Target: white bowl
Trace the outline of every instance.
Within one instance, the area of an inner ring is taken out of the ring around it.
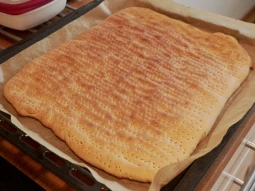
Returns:
[[[59,13],[64,9],[66,4],[66,0],[53,0],[52,2],[45,4],[45,5],[31,11],[18,15],[12,15],[0,12],[0,25],[2,25],[6,27],[18,30],[26,30],[32,28],[41,24],[47,21],[58,14]]]

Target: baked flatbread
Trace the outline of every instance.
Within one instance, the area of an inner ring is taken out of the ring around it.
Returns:
[[[82,34],[75,39],[64,43],[29,63],[20,71],[5,85],[4,92],[5,97],[14,107],[20,115],[34,117],[40,121],[60,138],[80,157],[89,163],[118,177],[131,179],[146,182],[150,182],[158,170],[164,166],[182,160],[191,155],[198,144],[209,132],[227,100],[246,78],[249,72],[251,61],[247,53],[233,37],[218,33],[208,33],[182,22],[144,8],[128,8],[113,15],[100,24]]]

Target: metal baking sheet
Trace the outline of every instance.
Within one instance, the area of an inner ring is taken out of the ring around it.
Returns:
[[[0,134],[6,139],[25,152],[25,153],[33,158],[78,190],[85,190],[108,189],[105,185],[98,183],[99,185],[95,187],[86,187],[79,179],[78,181],[70,174],[70,169],[78,169],[82,173],[83,173],[93,181],[97,182],[86,170],[78,166],[74,165],[63,159],[59,159],[64,161],[64,166],[60,165],[56,165],[55,163],[48,159],[45,153],[51,153],[40,144],[37,149],[33,148],[26,143],[22,142],[22,137],[27,137],[24,133],[18,129],[13,129],[14,133],[10,132],[12,128],[8,130],[2,127],[0,130]],[[232,126],[224,138],[221,144],[211,152],[197,160],[187,169],[168,184],[162,188],[163,191],[172,190],[194,190],[196,186],[228,141],[243,122],[244,118],[248,116],[248,113],[243,119],[236,124]],[[44,38],[50,34],[56,31],[65,25],[81,16],[100,4],[104,0],[96,0],[78,9],[72,13],[67,16],[62,18],[54,23],[46,27],[34,34],[23,40],[19,42],[15,45],[0,52],[0,63],[2,63],[26,48],[38,41]],[[0,127],[5,125],[11,127],[15,128],[11,122],[8,115],[4,113],[0,113],[0,120],[4,122],[0,126]]]

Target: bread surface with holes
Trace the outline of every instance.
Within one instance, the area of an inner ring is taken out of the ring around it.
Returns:
[[[64,43],[29,63],[21,70],[5,85],[4,92],[5,97],[14,107],[20,115],[33,117],[39,120],[65,142],[76,154],[89,163],[118,177],[147,182],[152,181],[154,175],[161,167],[184,159],[190,156],[200,141],[207,135],[227,100],[246,78],[248,74],[251,61],[248,55],[234,38],[220,33],[208,33],[182,22],[173,19],[145,8],[128,8],[109,17],[105,21],[80,35],[75,39]]]

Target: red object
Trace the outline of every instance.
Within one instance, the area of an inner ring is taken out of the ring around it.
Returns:
[[[20,15],[38,8],[49,3],[50,2],[54,0],[32,0],[18,4],[14,4],[2,3],[0,1],[0,12],[12,15]]]

